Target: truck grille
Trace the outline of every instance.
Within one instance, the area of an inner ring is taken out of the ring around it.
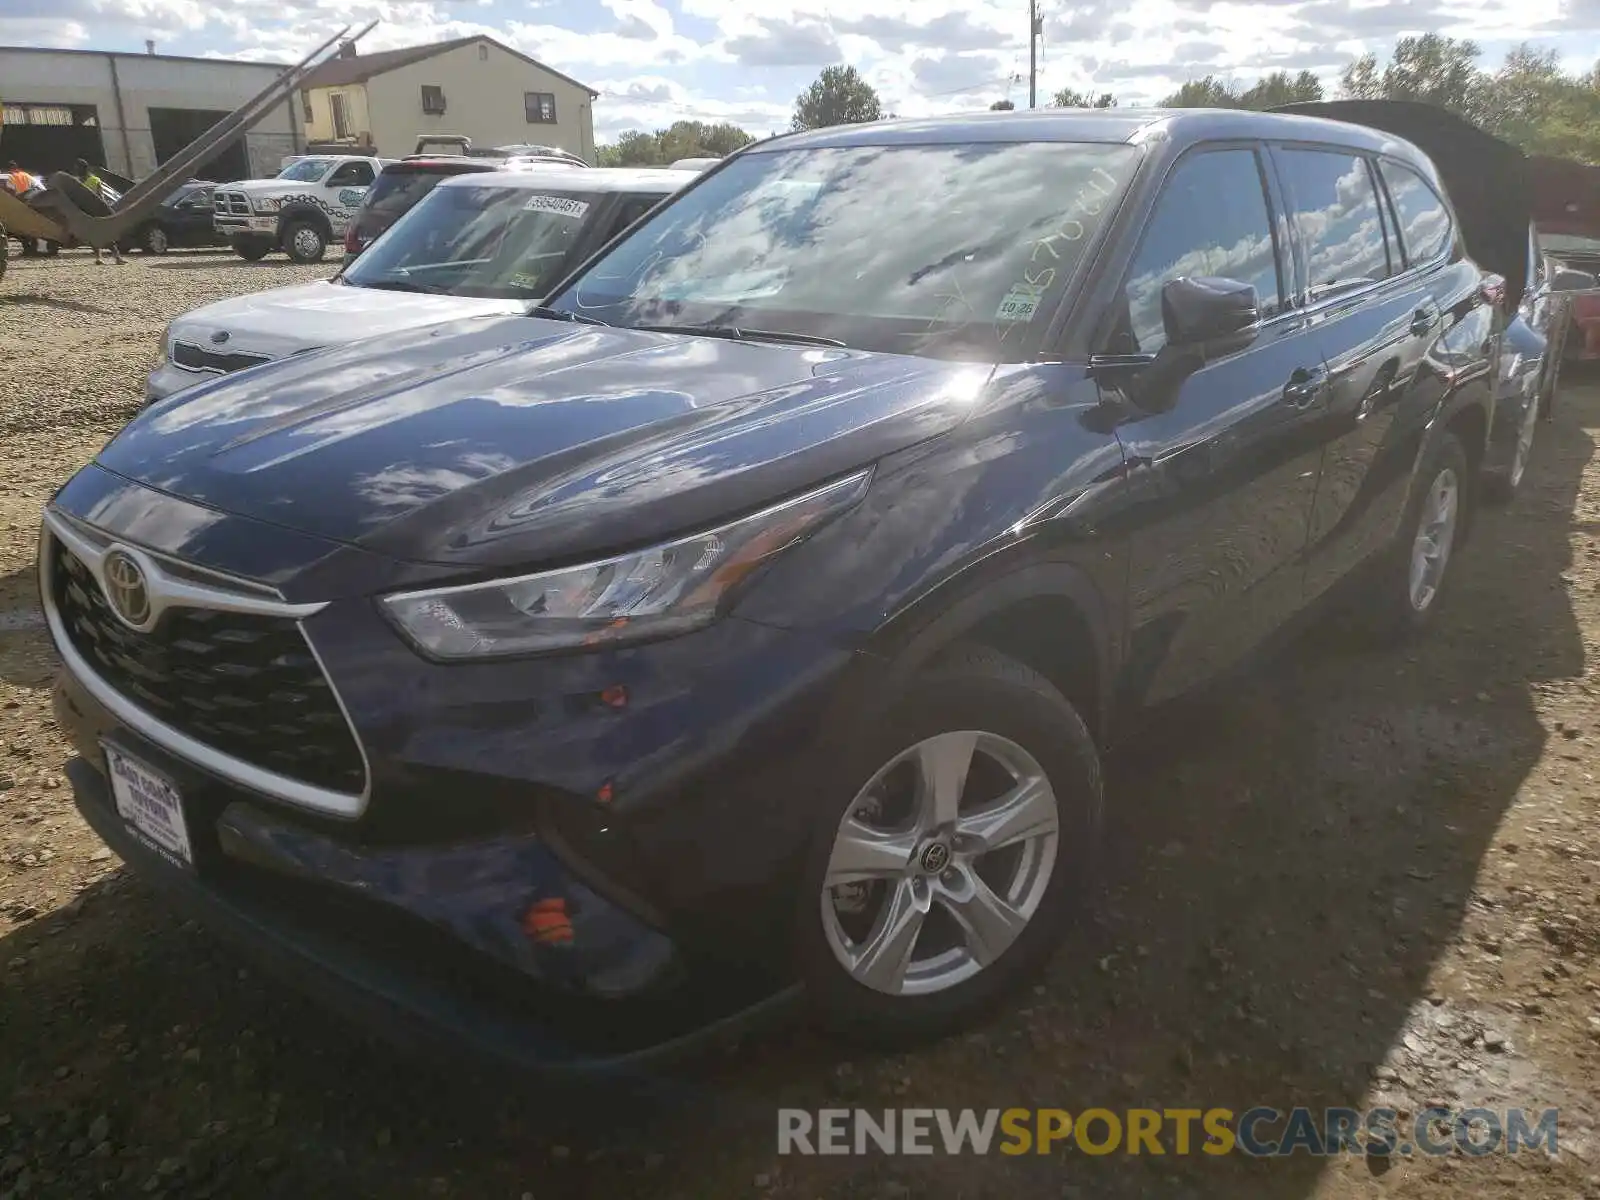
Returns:
[[[345,717],[298,624],[290,618],[204,609],[171,608],[154,631],[142,634],[127,627],[115,616],[89,568],[59,540],[53,539],[52,599],[71,643],[106,684],[159,720],[225,754],[303,783],[353,794],[363,791],[365,764]]]
[[[214,352],[193,344],[179,342],[174,344],[172,358],[176,365],[193,370],[206,370],[228,373],[271,361],[268,355],[244,353],[222,353]]]
[[[214,195],[214,205],[217,215],[235,215],[248,216],[251,212],[247,197],[242,193],[217,191]]]

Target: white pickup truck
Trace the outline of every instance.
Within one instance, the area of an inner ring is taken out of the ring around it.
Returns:
[[[298,263],[320,262],[329,244],[341,239],[377,175],[393,160],[359,156],[335,155],[309,155],[290,160],[275,178],[240,181],[220,186],[214,192],[214,227],[242,258],[254,261],[280,249]]]

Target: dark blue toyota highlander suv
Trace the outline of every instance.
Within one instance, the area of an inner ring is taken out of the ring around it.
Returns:
[[[39,579],[62,670],[56,708],[81,757],[69,769],[84,816],[138,871],[324,998],[402,1033],[439,1033],[525,1066],[586,1071],[648,1061],[803,998],[829,1026],[878,1041],[935,1035],[968,1021],[1039,968],[1082,903],[1103,812],[1099,752],[1132,713],[1217,677],[1350,579],[1366,616],[1391,633],[1427,625],[1448,592],[1490,426],[1498,316],[1485,271],[1519,299],[1527,223],[1516,156],[1459,155],[1451,118],[1401,104],[1364,119],[1236,112],[1063,111],[895,121],[775,138],[732,156],[579,267],[534,315],[465,320],[259,366],[151,406],[59,491],[45,512]]]

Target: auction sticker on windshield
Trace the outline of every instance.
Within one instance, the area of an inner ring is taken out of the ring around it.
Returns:
[[[1013,322],[1031,320],[1040,305],[1044,288],[1025,284],[1016,284],[1003,298],[997,310],[995,320]]]
[[[187,868],[192,866],[193,856],[179,793],[176,787],[161,775],[109,745],[104,748],[117,811],[137,838],[175,865]]]
[[[534,195],[529,198],[523,207],[524,211],[545,212],[580,218],[586,213],[590,203],[569,197],[549,195]]]

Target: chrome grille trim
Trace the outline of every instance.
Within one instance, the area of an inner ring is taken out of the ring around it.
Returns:
[[[87,566],[97,581],[103,582],[103,561],[112,546],[137,558],[149,581],[158,581],[167,607],[186,606],[291,618],[298,622],[327,606],[323,603],[294,605],[282,601],[179,581],[148,552],[123,542],[98,543],[53,509],[45,509],[39,546],[38,571],[42,606],[57,654],[80,685],[113,715],[154,744],[223,779],[270,798],[324,815],[347,819],[359,818],[371,797],[371,763],[344,702],[317,649],[301,625],[301,634],[322,672],[361,759],[365,782],[359,795],[327,789],[271,771],[218,750],[156,718],[101,678],[74,646],[55,603],[53,539],[61,542]]]

